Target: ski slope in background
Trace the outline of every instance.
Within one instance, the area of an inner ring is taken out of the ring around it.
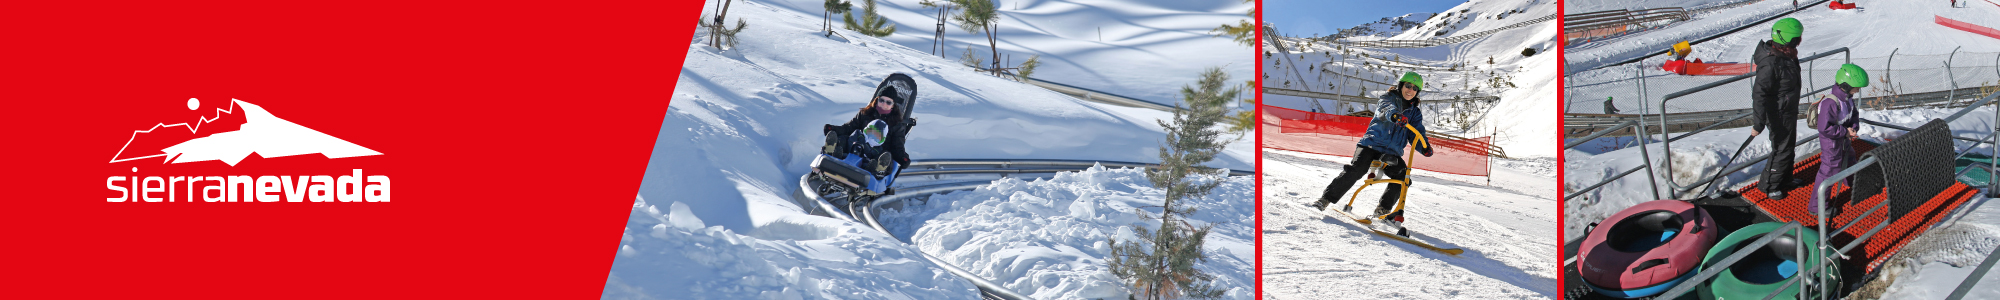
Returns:
[[[1431,130],[1467,137],[1495,136],[1494,144],[1503,148],[1510,157],[1553,158],[1556,154],[1557,119],[1546,117],[1559,108],[1558,60],[1556,55],[1522,56],[1524,48],[1547,54],[1558,49],[1555,42],[1560,27],[1557,22],[1550,21],[1504,31],[1462,43],[1428,48],[1400,49],[1337,48],[1327,43],[1316,43],[1282,56],[1274,45],[1264,45],[1265,86],[1269,87],[1353,95],[1360,91],[1375,97],[1386,91],[1386,86],[1362,85],[1360,81],[1324,73],[1318,69],[1329,66],[1348,74],[1391,83],[1405,71],[1415,71],[1424,76],[1427,88],[1422,97],[1427,100],[1447,100],[1454,96],[1499,96],[1500,100],[1481,111],[1471,111],[1467,122],[1459,123],[1450,121],[1458,111],[1452,108],[1426,107],[1426,121],[1441,124],[1429,126]],[[1421,25],[1396,35],[1391,39],[1425,39],[1480,32],[1556,13],[1557,1],[1520,1],[1475,0],[1466,2],[1426,20]],[[1310,110],[1309,98],[1265,94],[1265,104],[1303,110]],[[1357,54],[1366,53],[1368,58],[1351,56],[1340,60],[1341,49]],[[1495,88],[1493,78],[1513,86]],[[1461,64],[1463,68],[1446,72],[1442,68]],[[1356,105],[1343,104],[1345,109],[1363,109]],[[1323,105],[1331,106],[1334,101],[1320,100]],[[1335,113],[1346,113],[1340,109],[1333,109]]]
[[[1960,71],[1960,84],[1970,84],[1965,76],[1992,76],[1993,52],[2000,52],[2000,40],[1937,25],[1934,17],[1941,16],[1991,27],[2000,27],[1993,16],[2000,15],[2000,6],[1984,3],[1964,8],[1949,8],[1945,2],[1878,2],[1858,2],[1866,11],[1829,9],[1822,5],[1791,14],[1805,25],[1799,50],[1802,56],[1847,47],[1851,58],[1878,58],[1863,64],[1878,79],[1891,73],[1882,71],[1881,58],[1894,53],[1900,57],[1893,63],[1899,70],[1941,67],[1947,53],[1985,52],[1985,57],[1955,57],[1957,67],[1982,66],[1981,72]],[[1567,110],[1574,113],[1603,113],[1603,99],[1614,96],[1617,108],[1628,114],[1642,111],[1636,77],[1646,77],[1645,110],[1659,111],[1659,99],[1667,94],[1719,80],[1728,76],[1679,76],[1658,68],[1667,59],[1663,54],[1632,64],[1613,66],[1608,65],[1666,49],[1672,44],[1711,36],[1792,9],[1790,1],[1766,1],[1697,16],[1694,20],[1620,37],[1576,45],[1567,51],[1570,92]],[[1708,61],[1750,63],[1757,43],[1770,39],[1769,22],[1694,46],[1690,58]],[[1749,79],[1669,103],[1673,112],[1749,108]],[[1907,88],[1947,81],[1943,72],[1897,72],[1892,78]],[[1841,54],[1811,65],[1817,75],[1809,89],[1817,89],[1832,84],[1832,71],[1841,64]],[[1717,5],[1736,1],[1718,0],[1705,3],[1682,3],[1694,6]],[[1660,7],[1648,2],[1622,2],[1634,7]],[[1863,97],[1877,96],[1864,92]]]
[[[1300,205],[1317,200],[1330,180],[1339,174],[1347,158],[1268,149],[1264,151],[1263,228],[1265,299],[1323,299],[1330,295],[1338,298],[1397,299],[1546,299],[1556,297],[1556,267],[1551,260],[1556,251],[1555,212],[1553,207],[1554,159],[1509,160],[1496,158],[1490,185],[1485,178],[1417,171],[1410,177],[1416,182],[1408,195],[1405,225],[1416,238],[1466,250],[1463,255],[1449,256],[1376,235],[1350,222],[1329,218]],[[1384,188],[1379,183],[1362,190],[1354,212],[1372,212]]]
[[[821,124],[846,122],[865,104],[876,83],[889,74],[903,71],[916,79],[920,96],[913,115],[918,121],[906,144],[914,160],[946,158],[1021,158],[1153,161],[1163,133],[1156,122],[1168,113],[1084,102],[1036,87],[977,73],[961,65],[894,42],[862,36],[822,38],[818,16],[754,1],[736,1],[728,16],[752,20],[735,49],[720,52],[708,46],[700,33],[691,42],[675,91],[621,242],[610,272],[603,297],[619,299],[744,298],[815,299],[977,299],[974,286],[945,272],[920,256],[921,249],[859,224],[806,214],[793,200],[798,181],[822,143]],[[976,270],[996,282],[1039,297],[1068,298],[1106,293],[1096,274],[1047,270],[1086,261],[1051,249],[1092,247],[1089,243],[1057,245],[984,237],[965,247],[1036,253],[1007,254],[1003,257],[1063,264],[1009,267],[1005,273]],[[1211,243],[1214,270],[1249,270],[1230,266],[1249,245],[1247,235]],[[1244,170],[1252,168],[1254,141],[1247,138],[1233,142],[1211,166]],[[1063,186],[1017,182],[1019,191],[1056,194]],[[1118,187],[1130,199],[1145,199],[1150,187]],[[1220,214],[1203,222],[1244,224],[1250,219]],[[1030,200],[1010,198],[979,201],[966,196],[958,203],[1004,203]],[[1107,220],[1126,220],[1131,211],[1102,210]],[[1163,87],[1191,84],[1196,74],[1190,70],[1183,82],[1148,82]],[[928,221],[953,222],[962,215],[945,213]],[[1219,275],[1245,278],[1225,284],[1248,284],[1249,273]],[[979,258],[965,258],[968,266],[996,264]],[[1097,285],[1091,289],[1031,287]],[[1129,48],[1107,47],[1103,52],[1142,51]],[[1246,196],[1216,200],[1244,201]]]
[[[1906,72],[1905,65],[1942,66],[1938,61],[1907,61],[1908,57],[1959,52],[1987,52],[1985,72],[1991,72],[1991,52],[2000,51],[2000,41],[1934,24],[1934,15],[1995,26],[1990,16],[2000,13],[2000,7],[1976,2],[1968,8],[1948,8],[1946,2],[1874,1],[1857,3],[1866,10],[1831,10],[1822,5],[1790,15],[1805,24],[1801,53],[1811,54],[1848,46],[1854,58],[1883,57],[1897,53],[1895,80],[1912,84],[1947,81],[1942,72]],[[1636,114],[1641,104],[1634,75],[1647,77],[1647,108],[1657,112],[1659,96],[1727,77],[1721,76],[1692,77],[1671,75],[1656,68],[1665,59],[1657,56],[1638,63],[1593,70],[1586,69],[1656,51],[1678,41],[1698,39],[1790,9],[1790,2],[1767,1],[1698,16],[1692,21],[1630,35],[1578,45],[1566,52],[1573,75],[1567,78],[1573,87],[1568,110],[1578,113],[1601,113],[1604,96],[1616,97],[1619,109]],[[1943,299],[2000,241],[2000,209],[1991,208],[1989,199],[1975,199],[1965,204],[1956,221],[1941,223],[1899,255],[1903,258],[1884,266],[1877,284],[1888,282],[1884,299]],[[1711,130],[1674,143],[1671,152],[1657,144],[1648,145],[1657,165],[1672,158],[1675,170],[1658,170],[1659,179],[1692,182],[1716,175],[1722,164],[1749,134],[1749,127]],[[1637,147],[1624,147],[1632,137],[1599,139],[1565,151],[1564,195],[1645,163]],[[1618,180],[1581,197],[1564,202],[1565,242],[1581,237],[1586,224],[1599,221],[1621,209],[1655,198],[1643,171]],[[1770,39],[1767,23],[1696,46],[1692,56],[1714,62],[1748,62],[1757,42]],[[1723,86],[1707,96],[1675,100],[1670,106],[1705,110],[1749,108],[1748,86]],[[1958,108],[1916,108],[1892,110],[1863,109],[1860,118],[1911,127],[1954,113]],[[1570,13],[1610,9],[1645,8],[1670,6],[1697,7],[1736,2],[1730,0],[1666,2],[1665,1],[1571,1]],[[1984,137],[1995,125],[1991,108],[1979,108],[1950,125],[1955,136]],[[1721,187],[1734,190],[1754,182],[1763,163],[1723,176]],[[1997,298],[1992,287],[2000,286],[2000,276],[1987,275],[1969,299]],[[1862,138],[1882,142],[1902,133],[1865,124],[1860,132]],[[1768,141],[1759,136],[1739,156],[1746,159],[1771,153]],[[1992,148],[1958,140],[1954,148],[1986,153]],[[1798,145],[1798,158],[1816,154],[1819,149],[1816,142]],[[1804,87],[1813,90],[1831,83],[1831,72],[1819,72],[1818,85]],[[1802,118],[1798,134],[1802,137],[1815,132]],[[1829,63],[1816,65],[1816,70],[1837,67],[1838,54]],[[1869,70],[1878,79],[1888,72]],[[1859,97],[1880,95],[1865,90]]]
[[[1000,24],[997,37],[999,51],[1006,56],[1005,67],[1014,67],[1035,54],[1042,54],[1042,64],[1034,74],[1037,78],[1170,105],[1178,101],[1178,87],[1197,78],[1199,72],[1210,67],[1221,67],[1239,83],[1255,76],[1255,66],[1250,64],[1249,47],[1209,34],[1214,27],[1251,19],[1245,15],[1255,4],[1229,0],[1101,1],[1011,0],[999,2]],[[921,7],[916,1],[878,1],[878,12],[897,26],[896,34],[882,39],[925,53],[931,52],[938,9]],[[992,61],[986,35],[967,33],[953,22],[947,26],[942,56],[955,62],[970,46],[984,61]],[[822,0],[767,0],[754,2],[797,13],[786,17],[808,22],[817,30],[824,9]],[[834,27],[841,27],[841,15],[835,14]],[[858,14],[864,1],[852,0]],[[755,27],[760,20],[753,17],[750,26]],[[859,36],[850,31],[841,33],[851,37]],[[828,55],[822,59],[843,59]]]

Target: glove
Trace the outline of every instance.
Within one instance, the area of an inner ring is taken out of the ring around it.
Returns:
[[[1400,125],[1405,125],[1409,124],[1408,117],[1400,114],[1396,114],[1391,116],[1391,120],[1395,122]]]
[[[1432,148],[1427,142],[1422,144],[1414,144],[1412,145],[1418,153],[1426,157],[1430,157],[1434,154]]]
[[[825,133],[829,133],[829,134],[833,132],[835,126],[830,124],[824,124],[822,132]]]

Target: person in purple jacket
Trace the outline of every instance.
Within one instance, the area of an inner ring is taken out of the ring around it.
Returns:
[[[1844,64],[1836,73],[1836,87],[1830,90],[1831,97],[1823,96],[1817,105],[1817,116],[1813,124],[1818,131],[1821,161],[1814,182],[1825,182],[1828,178],[1853,164],[1856,157],[1851,141],[1858,138],[1859,115],[1852,96],[1869,84],[1869,77],[1864,69],[1854,64]],[[1808,212],[1818,213],[1820,205],[1827,200],[1815,198],[1808,205]],[[1837,215],[1840,205],[1828,203],[1828,215]],[[1851,184],[1851,181],[1843,181],[1842,184]]]

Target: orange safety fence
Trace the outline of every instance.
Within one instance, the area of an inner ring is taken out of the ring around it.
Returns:
[[[1352,157],[1357,143],[1365,133],[1370,118],[1310,112],[1265,105],[1261,107],[1263,137],[1261,144],[1265,148],[1347,157]],[[1429,157],[1418,156],[1410,160],[1410,165],[1417,169],[1445,173],[1475,176],[1486,176],[1490,174],[1487,151],[1490,147],[1491,137],[1461,139],[1432,135],[1428,137],[1433,146],[1434,155]]]

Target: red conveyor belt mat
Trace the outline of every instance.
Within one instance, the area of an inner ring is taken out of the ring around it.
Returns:
[[[1978,195],[1979,190],[1956,181],[1953,185],[1873,236],[1862,246],[1856,248],[1848,253],[1854,263],[1865,263],[1865,272],[1871,273],[1909,242],[1926,231],[1968,200]],[[1776,218],[1782,222],[1799,222],[1810,227],[1817,227],[1818,221],[1805,208],[1811,197],[1811,186],[1794,189],[1783,199],[1770,199],[1757,189],[1756,183],[1738,190],[1746,200],[1757,205],[1763,212]],[[1872,197],[1858,201],[1848,201],[1847,197],[1850,187],[1844,184],[1834,186],[1829,192],[1836,203],[1841,203],[1842,210],[1829,224],[1829,230],[1837,229],[1886,199],[1885,193],[1877,193]],[[1831,241],[1836,246],[1847,244],[1887,218],[1888,207],[1884,207],[1842,232],[1833,234]],[[1795,163],[1792,177],[1812,180],[1818,169],[1820,160],[1818,154]],[[1856,143],[1856,152],[1872,150],[1874,145]]]

